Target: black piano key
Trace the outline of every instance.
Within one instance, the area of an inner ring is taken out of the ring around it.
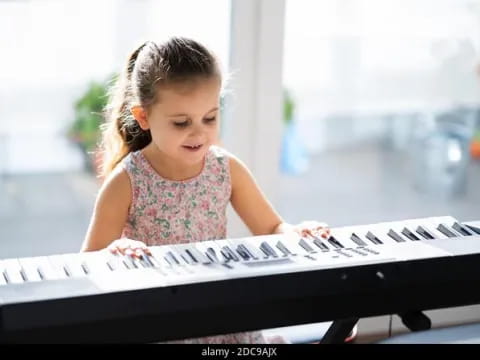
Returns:
[[[240,245],[244,250],[252,259],[256,260],[260,259],[257,256],[257,254],[261,254],[261,252],[257,250],[258,249],[254,247],[247,242],[245,243],[243,243]]]
[[[302,238],[299,242],[299,245],[303,248],[309,253],[313,253],[315,252],[313,248]],[[317,246],[319,246],[318,244]]]
[[[90,269],[88,268],[87,264],[83,262],[82,264],[81,262],[81,267],[84,272],[84,273],[88,275],[90,273]]]
[[[327,241],[335,247],[340,249],[345,247],[333,236],[329,236],[327,240]]]
[[[229,246],[226,245],[221,248],[228,253],[229,253],[231,258],[235,261],[239,261],[239,258],[238,257],[234,252]]]
[[[480,228],[467,224],[464,225],[474,233],[480,235]]]
[[[437,228],[437,230],[438,230],[446,236],[450,238],[458,237],[458,235],[449,229],[448,228],[448,227],[443,224],[439,224]]]
[[[220,261],[219,260],[219,259],[216,252],[212,247],[208,247],[205,253],[206,255],[210,260],[211,261],[215,263]]]
[[[6,282],[6,283],[10,283],[11,281],[6,270],[2,271],[2,274]]]
[[[470,236],[474,234],[467,228],[466,228],[457,222],[455,222],[452,227],[455,230],[461,234],[465,236]]]
[[[144,255],[140,255],[136,260],[143,268],[149,268],[150,266],[148,262],[147,262],[143,256]]]
[[[65,273],[68,276],[66,277],[71,277],[72,275],[72,273],[69,267],[67,267],[69,266],[65,264],[63,267],[63,269]]]
[[[266,256],[271,256],[275,258],[279,256],[277,254],[274,250],[270,245],[270,244],[265,241],[260,244],[260,248],[268,255]]]
[[[255,259],[259,259],[257,257],[253,255],[253,253],[249,250],[247,246],[243,244],[240,244],[239,247],[241,247],[241,248],[244,252],[245,253],[247,254],[249,258]]]
[[[405,228],[400,232],[408,238],[413,241],[419,241],[420,239],[413,233],[407,228]]]
[[[245,250],[244,245],[242,248],[242,245],[238,245],[236,250],[237,252],[243,260],[249,260],[250,258],[249,254]]]
[[[368,239],[374,243],[377,244],[383,244],[383,242],[376,236],[371,232],[369,230],[366,235],[367,239]]]
[[[131,256],[129,255],[123,255],[124,263],[127,265],[129,269],[135,269],[139,267],[137,265]]]
[[[395,230],[390,229],[387,234],[389,236],[394,240],[397,242],[405,242],[405,240],[401,235],[394,231]]]
[[[329,251],[329,250],[328,246],[323,243],[319,238],[315,238],[313,241],[313,243],[323,251]]]
[[[39,275],[41,280],[45,280],[45,275],[43,271],[39,266],[37,269],[37,271]]]
[[[260,250],[262,251],[266,258],[270,257],[271,255],[270,253],[264,246],[260,245]]]
[[[184,254],[180,252],[179,255],[181,259],[182,259],[184,263],[188,265],[192,265],[192,263],[189,258],[189,257]]]
[[[180,262],[171,251],[167,251],[167,255],[176,265],[180,265],[181,264]]]
[[[366,244],[356,233],[352,233],[351,237],[350,237],[352,241],[356,243],[359,246],[367,246],[367,242]]]
[[[324,251],[328,251],[330,250],[328,246],[326,245],[325,244],[322,240],[315,236],[313,236],[313,242],[320,250]]]
[[[153,255],[150,255],[146,254],[145,257],[148,262],[153,266],[151,267],[157,268],[161,267],[160,263],[157,260]]]
[[[280,241],[278,241],[276,245],[276,246],[284,255],[285,256],[293,255],[293,253]]]
[[[416,230],[416,232],[422,236],[422,237],[426,239],[431,240],[435,239],[435,237],[431,234],[426,229],[421,226],[418,226]]]
[[[24,269],[22,267],[19,272],[24,282],[28,282],[28,278]]]
[[[151,256],[150,256],[146,254],[142,254],[140,258],[146,265],[146,267],[155,267],[154,263],[151,260]]]
[[[222,248],[221,250],[220,248],[220,252],[224,258],[227,263],[229,261],[232,260],[232,258],[230,254]]]
[[[173,266],[174,265],[173,262],[174,261],[172,261],[166,256],[164,256],[163,259],[167,262],[169,266]]]
[[[192,252],[188,249],[185,249],[185,251],[190,258],[191,258],[194,263],[199,263],[198,259],[196,259]]]

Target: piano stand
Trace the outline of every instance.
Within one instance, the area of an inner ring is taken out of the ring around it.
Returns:
[[[418,331],[427,330],[431,329],[431,320],[425,314],[420,311],[410,311],[402,314],[398,314],[402,320],[403,324],[412,331]]]
[[[334,321],[323,337],[320,342],[322,344],[340,344],[345,343],[345,339],[349,336],[353,328],[359,320],[358,318],[351,318],[347,319],[338,320]]]

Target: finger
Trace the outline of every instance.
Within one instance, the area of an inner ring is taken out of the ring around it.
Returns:
[[[308,229],[303,229],[301,230],[302,236],[312,236],[313,234],[311,230],[307,228]]]
[[[125,248],[124,248],[122,253],[125,255],[130,256],[134,256],[135,252],[129,247]]]
[[[108,251],[109,251],[113,254],[117,254],[118,253],[118,249],[116,245],[112,244],[107,247]]]
[[[142,247],[140,248],[136,248],[134,251],[134,256],[140,258],[146,255],[146,250],[148,250]]]

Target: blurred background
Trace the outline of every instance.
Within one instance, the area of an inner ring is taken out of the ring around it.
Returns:
[[[452,215],[463,221],[480,219],[480,0],[163,0],[0,0],[0,258],[32,256],[79,251],[100,185],[94,155],[107,81],[121,69],[129,52],[145,39],[162,40],[174,35],[192,37],[206,44],[217,54],[226,72],[233,74],[231,81],[232,95],[225,104],[222,132],[224,145],[246,161],[278,211],[288,222],[317,219],[335,226],[365,224],[429,216]],[[246,233],[233,219],[228,233],[232,238]]]

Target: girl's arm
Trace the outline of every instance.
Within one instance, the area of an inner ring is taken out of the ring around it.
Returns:
[[[120,238],[125,224],[127,220],[128,213],[132,197],[132,192],[129,177],[125,170],[121,170],[113,173],[105,182],[99,192],[91,220],[81,251],[95,251],[105,248],[115,240]]]
[[[232,188],[231,201],[233,207],[237,213],[252,233],[254,235],[260,235],[282,233],[294,232],[303,236],[316,234],[325,238],[329,236],[330,230],[325,223],[314,221],[305,221],[296,225],[287,224],[274,209],[260,189],[246,165],[230,153],[230,168]]]
[[[251,173],[244,163],[233,155],[229,154],[230,158],[230,170],[232,187],[231,200],[232,205],[239,216],[252,233],[254,235],[261,235],[285,232],[291,229],[291,225],[285,223],[278,213],[274,209],[260,189]]]

